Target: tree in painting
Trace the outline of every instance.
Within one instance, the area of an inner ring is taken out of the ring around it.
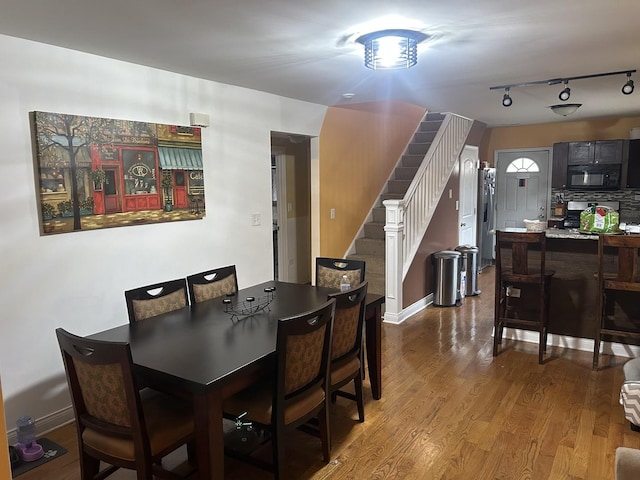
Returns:
[[[59,154],[60,150],[66,152],[71,173],[70,177],[71,185],[70,191],[73,214],[73,231],[81,230],[80,206],[81,202],[78,193],[78,159],[81,151],[87,151],[92,144],[99,144],[103,145],[112,143],[120,122],[110,119],[57,113],[35,112],[35,128],[39,160],[46,159],[60,164]],[[141,122],[127,122],[129,129],[139,133],[150,134],[149,124]]]

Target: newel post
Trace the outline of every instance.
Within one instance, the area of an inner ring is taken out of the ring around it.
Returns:
[[[405,205],[404,200],[385,200],[383,203],[386,209],[386,219],[384,228],[385,234],[385,289],[386,291],[384,320],[391,323],[399,323],[402,309],[402,289],[404,248],[404,217]]]

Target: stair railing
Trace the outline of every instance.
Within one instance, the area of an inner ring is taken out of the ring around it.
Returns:
[[[459,158],[473,123],[470,119],[453,114],[447,113],[436,135],[403,199],[399,200],[385,200],[383,203],[386,208],[385,235],[385,288],[386,292],[385,321],[396,323],[401,321],[400,315],[403,309],[402,300],[402,285],[435,211],[450,176],[452,170]]]

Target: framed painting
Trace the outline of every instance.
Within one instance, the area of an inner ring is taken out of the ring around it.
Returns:
[[[36,190],[38,199],[41,234],[46,235],[114,227],[199,219],[206,213],[201,136],[201,128],[36,111],[31,113],[34,147]]]

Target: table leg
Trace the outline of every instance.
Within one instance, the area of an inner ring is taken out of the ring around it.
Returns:
[[[198,467],[198,478],[203,479],[220,480],[224,479],[224,441],[221,392],[216,390],[194,396],[194,407],[197,463]]]
[[[373,398],[378,400],[382,397],[381,366],[381,341],[382,309],[380,304],[376,306],[367,308],[365,316],[366,351],[369,375]]]

